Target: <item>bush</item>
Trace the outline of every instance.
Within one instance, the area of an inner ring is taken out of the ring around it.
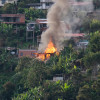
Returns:
[[[0,91],[0,100],[11,100],[11,96],[13,95],[15,88],[15,84],[14,84],[10,82],[7,82],[3,85],[4,89],[5,90]]]
[[[90,40],[89,43],[90,41],[89,45],[89,49],[90,51],[96,53],[94,52],[99,52],[100,50],[100,32],[98,31],[96,32],[91,34]]]
[[[27,57],[21,57],[23,58],[19,59],[18,64],[16,68],[16,71],[21,71],[26,68],[26,69],[31,67],[32,63],[32,59]]]
[[[41,85],[46,78],[47,76],[47,72],[48,68],[45,66],[44,62],[40,61],[34,61],[34,64],[33,62],[32,69],[31,67],[27,76],[26,86],[29,87],[33,87]]]
[[[90,52],[92,53],[90,53],[84,56],[86,57],[83,58],[84,64],[84,65],[88,67],[93,66],[99,64],[100,64],[100,52],[94,53]]]

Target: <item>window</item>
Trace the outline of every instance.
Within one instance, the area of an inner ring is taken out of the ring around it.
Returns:
[[[13,21],[14,22],[16,22],[16,18],[14,16]]]
[[[46,6],[49,6],[49,3],[47,1]]]
[[[34,58],[35,55],[36,54],[32,52],[31,54]]]
[[[21,51],[20,56],[23,56],[23,53]]]
[[[20,18],[18,16],[16,19],[16,22],[20,22]]]
[[[44,24],[43,23],[43,27],[46,27],[48,25]]]
[[[6,0],[2,0],[2,4],[5,4]]]

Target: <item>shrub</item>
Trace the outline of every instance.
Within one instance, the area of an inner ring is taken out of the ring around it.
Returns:
[[[94,52],[99,52],[100,50],[100,32],[98,31],[94,33],[93,32],[90,38],[89,45],[89,49],[90,51],[96,53]]]
[[[90,53],[84,56],[86,57],[83,58],[84,64],[84,65],[88,67],[93,66],[99,64],[100,64],[100,52],[94,53],[90,52],[92,53]]]

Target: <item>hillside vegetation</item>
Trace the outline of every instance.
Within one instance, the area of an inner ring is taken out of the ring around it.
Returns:
[[[50,57],[51,58],[44,62],[38,59],[34,58],[23,57],[19,59],[17,56],[13,55],[8,51],[5,50],[5,47],[12,46],[10,47],[23,48],[28,48],[28,46],[33,44],[32,40],[28,42],[25,41],[26,25],[22,25],[19,27],[20,31],[18,31],[18,34],[15,34],[13,30],[15,26],[11,25],[3,24],[0,23],[0,100],[100,100],[100,21],[95,19],[89,19],[89,20],[83,23],[81,27],[83,28],[82,32],[86,34],[89,44],[87,48],[85,49],[80,49],[76,50],[75,47],[74,49],[75,45],[72,40],[66,41],[64,42],[68,45],[60,52],[59,51],[59,56],[55,55]],[[0,9],[0,13],[20,13],[25,14],[26,18],[26,22],[33,21],[37,18],[46,18],[46,11],[38,10],[31,8],[25,8],[25,3],[31,3],[38,2],[38,0],[19,0],[19,1],[18,5],[9,4],[5,4],[5,6],[1,8]],[[63,81],[53,81],[53,77],[57,77],[55,76],[61,76],[63,77]],[[41,34],[40,30],[37,27],[35,32]],[[36,34],[35,37],[37,36]],[[36,44],[36,39],[35,42]]]

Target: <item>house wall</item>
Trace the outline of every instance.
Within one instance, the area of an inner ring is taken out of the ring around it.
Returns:
[[[18,0],[5,0],[7,4],[8,3],[14,3],[15,2],[16,4]]]
[[[0,0],[0,6],[4,6],[4,3],[3,5],[2,0]]]
[[[40,0],[41,4],[43,2],[52,2],[52,0]]]
[[[53,77],[53,81],[60,81],[58,80],[63,81],[63,77]]]
[[[34,52],[35,53],[38,51],[34,50],[26,50],[28,49],[24,50],[20,49],[18,53],[18,58],[25,57],[27,57],[34,58],[35,56]]]
[[[2,19],[2,23],[11,24],[25,24],[25,15],[23,14],[1,14],[0,16]],[[9,20],[8,22],[6,19],[7,17]],[[15,17],[16,21],[13,20]]]

